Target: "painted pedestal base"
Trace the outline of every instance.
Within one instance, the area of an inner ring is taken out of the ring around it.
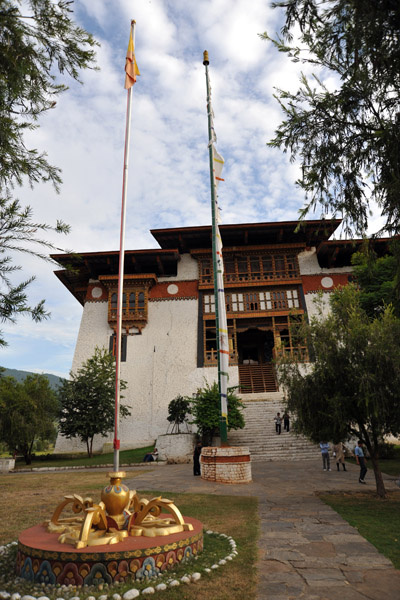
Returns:
[[[252,481],[250,452],[248,447],[206,447],[202,449],[201,458],[201,477],[206,480],[215,482],[235,484],[242,483],[248,483]]]
[[[36,583],[70,585],[97,585],[105,583],[112,583],[135,579],[142,580],[171,568],[201,552],[203,548],[203,528],[202,523],[193,518],[185,517],[185,522],[193,524],[193,531],[154,537],[129,537],[117,544],[107,545],[77,549],[58,542],[58,534],[48,533],[43,526],[37,525],[21,532],[18,543],[17,575],[29,581]],[[160,515],[166,517],[171,515]]]

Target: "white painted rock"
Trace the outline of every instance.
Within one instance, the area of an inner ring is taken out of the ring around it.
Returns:
[[[207,573],[211,573],[211,569],[210,568],[206,568],[203,570]]]
[[[129,590],[124,594],[123,595],[123,599],[126,600],[132,600],[140,595],[140,593],[137,589],[133,588],[130,590]]]
[[[225,559],[221,559],[218,564],[220,565],[224,565],[226,564],[226,560]]]
[[[180,585],[180,582],[176,580],[172,580],[169,584],[170,587],[175,587]]]
[[[189,577],[185,576],[184,576],[182,577],[181,577],[180,581],[184,583],[190,583],[190,581],[191,581]]]
[[[211,566],[211,569],[218,569],[219,567],[219,565],[215,564]]]
[[[201,578],[201,574],[197,572],[193,573],[192,572],[191,578],[193,582],[197,581]]]
[[[119,594],[115,593],[114,595],[113,593],[112,600],[122,600],[121,596]]]
[[[8,600],[10,598],[10,594],[6,591],[0,591],[0,599],[3,600]]]
[[[108,596],[106,595],[102,595],[98,597],[98,600],[108,600]]]
[[[155,589],[157,590],[155,591],[163,591],[167,589],[167,585],[165,583],[161,583],[157,585]]]
[[[85,599],[88,600],[95,600],[97,599],[93,596],[89,596]]]
[[[150,586],[151,587],[148,587],[142,590],[142,594],[153,594],[155,593],[155,589],[154,588]]]
[[[15,593],[11,595],[11,600],[19,600],[21,599],[21,595],[19,593]]]
[[[36,600],[36,598],[30,595],[24,595],[22,598],[22,600]],[[9,598],[10,597],[9,593],[5,598]]]
[[[39,600],[51,600],[46,596],[42,596],[37,599]]]

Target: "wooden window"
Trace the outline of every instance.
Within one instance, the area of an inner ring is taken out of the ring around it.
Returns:
[[[127,335],[122,335],[121,338],[121,362],[125,362],[126,361],[127,349]],[[110,336],[109,345],[109,352],[113,355],[111,356],[116,357],[116,334],[114,334]]]
[[[254,254],[233,256],[228,254],[224,255],[224,277],[225,283],[266,281],[291,279],[299,277],[299,270],[296,254],[287,254],[282,252],[277,254],[273,253],[269,254]],[[212,262],[210,258],[199,258],[200,276],[200,284],[213,284],[213,275]]]
[[[297,289],[278,289],[280,290],[260,291],[254,291],[241,293],[228,291],[225,293],[226,313],[236,313],[240,312],[249,313],[268,311],[299,309],[300,305],[298,291]],[[205,294],[203,297],[203,314],[211,314],[215,313],[215,299],[214,294]]]
[[[298,290],[287,290],[286,292],[287,298],[287,302],[288,308],[299,308]]]
[[[143,311],[145,307],[145,295],[142,291],[138,293],[138,309],[139,311]]]
[[[210,294],[208,295],[204,295],[204,301],[203,299],[204,307],[204,313],[208,314],[209,313],[214,313],[215,311],[215,299],[214,294]]]

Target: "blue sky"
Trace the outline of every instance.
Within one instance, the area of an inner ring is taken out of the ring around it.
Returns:
[[[16,190],[16,196],[33,207],[35,220],[53,223],[60,218],[71,225],[71,235],[52,239],[59,249],[79,252],[118,250],[126,100],[124,85],[124,66],[131,18],[136,20],[136,57],[141,74],[133,91],[132,125],[127,212],[126,249],[158,247],[148,230],[152,228],[203,225],[210,223],[210,197],[207,140],[206,91],[203,51],[209,50],[212,97],[219,151],[225,158],[224,182],[219,189],[219,199],[224,223],[294,220],[305,199],[295,185],[299,169],[282,152],[266,146],[281,118],[279,106],[273,97],[274,87],[296,90],[301,69],[307,74],[310,68],[291,63],[257,35],[267,30],[270,35],[279,30],[280,11],[271,9],[267,0],[74,0],[75,20],[95,35],[101,45],[97,54],[98,71],[82,72],[83,86],[69,80],[70,89],[61,96],[56,107],[41,120],[39,129],[28,134],[27,145],[47,151],[51,163],[62,168],[63,185],[58,196],[49,184]],[[30,302],[44,298],[52,319],[36,324],[21,316],[16,325],[2,325],[9,346],[0,350],[0,366],[68,376],[83,308],[52,274],[55,266],[21,254],[18,259],[23,266],[20,278],[35,274],[37,279],[30,287]],[[325,84],[334,85],[329,74],[321,74]]]

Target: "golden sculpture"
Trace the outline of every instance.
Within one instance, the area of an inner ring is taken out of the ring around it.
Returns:
[[[91,498],[83,498],[76,494],[65,496],[65,500],[58,505],[50,521],[46,523],[49,532],[59,533],[59,542],[71,544],[78,548],[98,545],[119,543],[129,536],[141,536],[152,537],[193,530],[193,526],[185,522],[179,510],[172,501],[161,497],[154,498],[150,500],[138,498],[136,491],[128,489],[120,480],[126,476],[125,472],[119,471],[109,473],[110,484],[102,490],[100,504],[94,504]],[[73,516],[61,518],[61,514],[67,505],[71,505]],[[160,518],[162,509],[166,510],[171,516]]]

